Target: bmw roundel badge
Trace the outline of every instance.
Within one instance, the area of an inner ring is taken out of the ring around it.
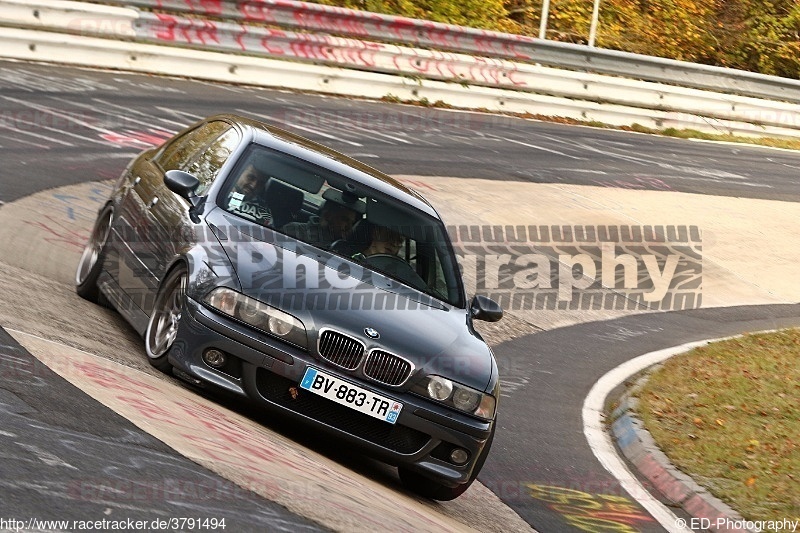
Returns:
[[[364,329],[364,333],[369,337],[373,339],[378,339],[380,336],[379,332],[375,329],[370,327],[368,327]]]

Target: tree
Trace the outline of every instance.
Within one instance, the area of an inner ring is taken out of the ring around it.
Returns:
[[[795,0],[602,0],[596,45],[600,47],[694,62],[718,65],[796,78],[800,77],[800,4]],[[318,0],[321,3],[513,33],[538,36],[543,0]],[[547,38],[576,43],[587,43],[593,0],[551,0]]]
[[[523,28],[510,17],[503,0],[319,0],[318,3],[388,14],[424,19],[439,22],[493,30],[498,31],[519,33]]]

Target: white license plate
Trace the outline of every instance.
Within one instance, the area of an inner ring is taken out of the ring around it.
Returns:
[[[383,420],[391,424],[395,423],[403,406],[400,402],[391,399],[374,393],[311,367],[308,367],[299,387],[370,416]]]

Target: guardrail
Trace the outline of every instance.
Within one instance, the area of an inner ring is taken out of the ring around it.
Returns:
[[[319,34],[296,32],[206,18],[189,18],[170,13],[157,13],[91,3],[54,0],[0,0],[0,24],[77,34],[182,46],[322,64],[403,76],[402,91],[413,99],[429,98],[423,94],[447,94],[443,88],[422,90],[421,79],[444,80],[470,86],[475,94],[476,85],[514,90],[501,97],[495,97],[487,108],[512,110],[506,103],[515,102],[517,112],[526,100],[531,104],[522,111],[543,114],[554,113],[584,120],[598,120],[620,125],[638,122],[651,127],[668,127],[682,122],[687,127],[721,132],[797,136],[795,129],[800,129],[800,105],[581,72],[561,70],[491,57],[476,57],[448,52],[410,48],[390,44]],[[309,15],[301,9],[308,7],[315,13],[332,13],[340,17],[364,17],[365,13],[296,2],[230,2],[207,1],[196,15],[209,13],[218,17],[231,15],[235,7],[240,18],[287,25],[278,13],[288,14],[294,8],[294,20],[307,26],[328,27],[332,20]],[[395,23],[394,30],[382,29],[400,38],[406,34],[399,28],[416,27],[421,21],[389,17]],[[421,29],[414,35],[428,39],[443,27],[484,34],[492,33],[427,22],[433,33],[424,36]],[[156,4],[163,9],[176,9],[187,4],[179,0],[162,0]],[[349,33],[365,33],[373,29],[352,22],[344,27]],[[132,0],[128,2],[155,7],[155,1]],[[636,109],[651,110],[647,121],[641,120],[642,112]],[[387,17],[375,14],[374,27]],[[454,36],[448,41],[442,37],[439,41],[444,44],[457,40]],[[276,4],[277,13],[265,9]],[[520,93],[536,93],[535,98]],[[761,125],[745,127],[745,123]]]
[[[656,82],[753,97],[800,103],[800,80],[796,80],[732,69],[698,64],[528,37],[433,22],[289,0],[245,0],[233,1],[211,0],[110,0],[106,3],[185,13],[247,23],[262,23],[286,28],[340,35],[354,38],[388,42],[434,50],[449,51],[482,57],[490,57],[527,62]]]

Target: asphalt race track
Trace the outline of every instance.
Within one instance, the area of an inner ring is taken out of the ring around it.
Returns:
[[[455,112],[324,97],[141,76],[134,76],[0,62],[0,97],[2,113],[0,144],[19,155],[38,153],[46,146],[46,156],[36,158],[36,171],[30,171],[31,158],[16,157],[4,158],[3,175],[26,177],[18,180],[4,180],[0,201],[8,202],[42,189],[91,179],[116,178],[130,156],[199,118],[218,112],[239,112],[293,128],[301,134],[379,166],[389,174],[462,177],[542,183],[567,183],[647,190],[696,192],[701,194],[795,201],[800,193],[800,184],[795,176],[800,167],[796,154],[734,145],[711,144],[514,119],[490,114]]]
[[[29,255],[32,262],[48,256],[54,264],[29,264],[0,240],[0,269],[19,286],[4,285],[5,299],[0,332],[0,488],[0,516],[82,520],[109,517],[147,520],[180,516],[224,517],[232,531],[368,528],[385,520],[377,506],[374,514],[323,523],[280,501],[281,482],[267,488],[238,484],[196,456],[188,456],[160,433],[144,431],[106,401],[99,402],[64,380],[17,342],[21,338],[47,337],[65,343],[60,334],[47,335],[48,329],[77,332],[71,344],[132,371],[130,380],[161,379],[164,385],[230,409],[277,432],[279,445],[332,473],[353,472],[419,514],[405,522],[389,517],[387,527],[410,530],[419,523],[449,529],[524,530],[524,521],[540,531],[660,531],[664,530],[596,459],[584,436],[580,409],[592,385],[609,370],[638,355],[692,341],[800,324],[800,308],[771,287],[758,305],[635,315],[583,323],[573,316],[566,328],[535,327],[539,320],[512,313],[507,328],[528,324],[526,330],[492,332],[504,385],[496,442],[479,481],[523,520],[503,523],[511,516],[489,500],[490,493],[470,490],[462,499],[442,505],[416,501],[404,493],[391,469],[338,450],[278,421],[264,419],[212,391],[194,391],[174,380],[144,375],[147,364],[138,339],[115,314],[83,305],[67,286],[85,234],[75,230],[56,234],[43,223],[41,249],[62,248],[67,251]],[[199,118],[218,112],[235,112],[271,121],[406,179],[423,193],[444,194],[436,184],[469,184],[475,203],[498,188],[529,184],[586,185],[613,195],[621,190],[706,195],[744,201],[798,202],[800,154],[732,144],[695,142],[495,116],[116,73],[0,61],[0,201],[3,224],[15,224],[2,215],[26,201],[49,193],[50,221],[62,220],[71,227],[86,227],[105,190],[102,182],[116,178],[134,155]],[[33,300],[40,309],[8,309],[12,302]],[[26,296],[55,290],[59,294],[40,298]],[[308,499],[327,497],[316,491]]]
[[[3,442],[2,511],[4,518],[19,517],[57,518],[61,520],[86,520],[90,517],[118,518],[110,509],[123,513],[125,518],[150,522],[158,517],[211,516],[225,519],[226,525],[236,530],[319,531],[319,526],[290,513],[278,505],[267,501],[223,478],[209,474],[98,402],[81,393],[34,358],[9,335],[0,329],[0,356],[6,368],[12,364],[15,372],[5,372],[0,393],[0,416],[3,422],[0,438]],[[131,470],[141,472],[138,476],[131,476]],[[164,479],[181,481],[174,483],[164,483]]]
[[[503,398],[503,419],[492,458],[480,479],[540,531],[563,531],[567,520],[594,516],[586,510],[596,511],[596,515],[641,531],[661,531],[644,510],[633,504],[614,478],[600,468],[585,439],[581,422],[581,406],[591,387],[605,372],[638,355],[694,341],[735,335],[745,331],[758,331],[800,325],[800,305],[742,307],[632,316],[605,322],[596,322],[548,331],[499,345],[495,350],[515,373],[531,377],[524,389]],[[568,497],[559,502],[546,487],[567,488]],[[621,512],[614,517],[614,502],[621,505],[615,509]],[[612,496],[612,501],[599,495]]]

